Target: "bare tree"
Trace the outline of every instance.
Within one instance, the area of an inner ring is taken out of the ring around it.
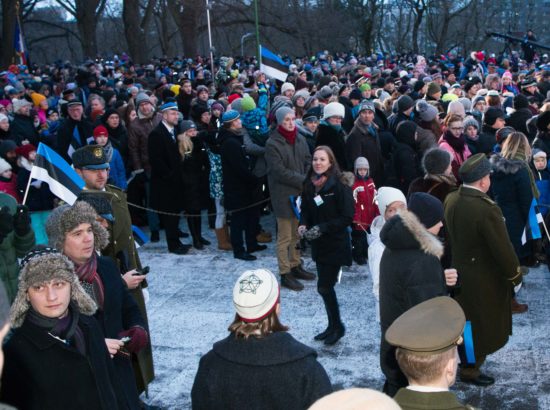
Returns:
[[[144,6],[140,0],[123,0],[123,4],[122,17],[124,25],[124,30],[129,53],[133,61],[138,63],[142,63],[146,61],[148,56],[148,38],[147,31],[155,9],[157,1],[153,0],[146,1]]]
[[[408,4],[411,8],[413,12],[415,17],[412,32],[412,37],[413,53],[419,53],[418,34],[425,14],[428,8],[430,0],[405,0],[404,4]]]
[[[471,6],[472,0],[459,2],[455,0],[432,0],[427,14],[427,32],[428,36],[435,44],[435,54],[443,54],[455,47],[459,44],[458,38],[454,35],[451,43],[449,34],[452,33],[452,21],[465,12]],[[457,31],[461,31],[465,28],[459,26]]]

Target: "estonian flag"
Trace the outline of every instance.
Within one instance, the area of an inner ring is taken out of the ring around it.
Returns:
[[[14,48],[16,53],[20,59],[20,63],[27,66],[27,52],[26,48],[23,33],[19,22],[19,18],[18,16],[15,23],[14,34]]]
[[[286,81],[288,74],[288,65],[279,57],[264,47],[260,45],[261,51],[261,63],[260,70],[268,76],[284,82]]]
[[[149,241],[148,237],[145,235],[141,229],[134,225],[132,225],[133,236],[136,247],[137,248],[141,247]]]
[[[60,155],[43,143],[39,143],[37,151],[36,159],[32,167],[30,177],[47,183],[50,187],[50,191],[65,202],[71,205],[77,200],[78,195],[85,185],[84,181],[76,172]]]
[[[523,246],[528,240],[536,239],[540,239],[542,236],[539,224],[544,222],[542,215],[538,209],[537,199],[533,198],[529,212],[529,214],[522,236],[521,241]]]

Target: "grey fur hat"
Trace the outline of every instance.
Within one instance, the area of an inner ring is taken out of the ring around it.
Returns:
[[[94,245],[96,252],[103,249],[109,244],[109,236],[108,231],[97,222],[98,215],[92,206],[86,202],[82,201],[76,201],[73,206],[63,205],[53,210],[46,222],[46,232],[48,237],[49,245],[61,250],[64,248],[65,235],[82,223],[89,223],[92,227],[94,235]]]
[[[21,269],[19,274],[18,291],[11,308],[10,315],[11,325],[15,328],[19,327],[23,324],[26,314],[30,307],[30,303],[27,299],[27,290],[32,286],[36,284],[48,282],[54,279],[61,279],[67,282],[71,285],[71,300],[77,304],[81,314],[90,315],[96,313],[97,307],[95,303],[82,287],[77,276],[74,271],[74,265],[69,259],[54,248],[41,247],[34,250],[28,253],[23,260]]]
[[[452,157],[450,153],[440,148],[432,148],[425,153],[422,159],[422,166],[425,171],[426,175],[439,175],[444,174],[445,170],[448,168],[452,161]]]

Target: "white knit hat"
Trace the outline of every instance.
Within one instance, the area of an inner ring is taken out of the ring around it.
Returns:
[[[9,121],[9,118],[4,114],[0,113],[0,122],[8,120],[6,121]]]
[[[12,167],[5,159],[1,158],[0,159],[0,174],[6,172],[4,171],[11,170],[12,168]]]
[[[324,107],[323,115],[323,119],[327,119],[331,117],[337,116],[343,118],[345,117],[345,108],[341,103],[335,102],[331,102]]]
[[[32,103],[31,103],[25,99],[21,98],[23,99],[13,99],[12,101],[13,107],[13,111],[14,113],[18,113],[20,109],[26,106],[32,106]]]
[[[273,273],[265,269],[247,270],[240,276],[235,284],[233,291],[233,302],[237,313],[243,322],[251,323],[260,321],[269,315],[275,308],[279,300],[279,284]]]
[[[381,215],[384,215],[387,207],[394,202],[399,201],[403,202],[406,206],[407,202],[403,193],[398,189],[391,187],[382,187],[378,189],[377,194],[375,198]]]
[[[284,82],[281,88],[281,94],[283,94],[288,90],[295,90],[295,88],[293,84],[288,82]]]

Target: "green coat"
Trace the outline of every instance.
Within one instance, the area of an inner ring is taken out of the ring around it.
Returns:
[[[120,260],[116,255],[124,254],[126,261],[126,269],[129,270],[142,268],[133,237],[131,218],[129,213],[126,195],[122,190],[117,187],[110,185],[106,185],[106,191],[112,194],[111,206],[113,211],[114,222],[109,230],[110,237],[108,246],[102,251],[102,255],[109,256],[114,259],[118,267],[122,268]],[[148,346],[143,349],[136,355],[132,355],[132,363],[136,379],[137,388],[140,393],[144,391],[149,383],[154,379],[154,369],[151,344],[149,342]],[[134,298],[146,323],[149,333],[148,318],[142,288],[148,287],[145,279],[139,288],[129,290],[131,294]]]
[[[471,321],[474,344],[474,351],[477,358],[496,351],[505,345],[512,330],[511,298],[513,285],[520,283],[522,279],[516,254],[509,238],[500,208],[485,194],[473,188],[461,186],[458,190],[449,194],[445,201],[445,223],[452,250],[452,267],[458,270],[459,286],[454,296],[464,310],[467,320]]]
[[[394,397],[394,400],[398,403],[402,410],[474,410],[474,407],[467,405],[462,405],[451,391],[439,392],[421,392],[415,391],[405,388],[401,388]]]

